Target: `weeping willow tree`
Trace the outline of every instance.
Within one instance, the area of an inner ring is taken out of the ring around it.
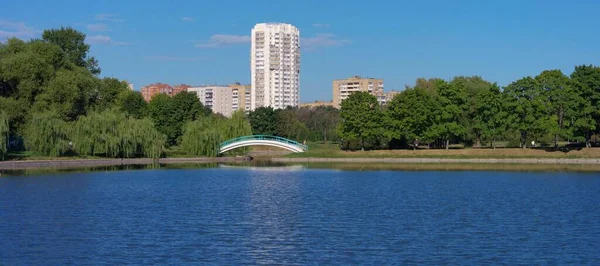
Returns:
[[[129,117],[122,121],[119,126],[119,130],[121,139],[121,150],[122,156],[129,158],[134,157],[139,154],[142,154],[146,157],[157,159],[162,155],[166,141],[166,137],[155,129],[153,122],[149,118],[140,119],[136,119],[132,117]]]
[[[184,127],[181,146],[188,154],[196,156],[205,156],[214,157],[218,156],[220,143],[228,139],[242,136],[251,135],[251,127],[242,110],[233,114],[232,118],[228,119],[222,118],[215,116],[201,117],[194,121],[188,122]],[[236,149],[235,152],[242,153],[248,150],[246,148]]]
[[[64,154],[70,150],[70,143],[69,139],[70,129],[70,125],[61,119],[57,114],[50,112],[45,112],[43,113],[37,113],[32,115],[32,119],[27,123],[24,134],[26,147],[30,150],[46,156],[59,156]]]
[[[6,114],[4,112],[0,111],[0,160],[4,160],[7,156],[8,150],[8,145],[9,131],[8,118]]]
[[[138,120],[130,117],[126,117],[123,113],[115,110],[107,110],[102,112],[91,112],[86,116],[82,116],[74,123],[72,138],[75,151],[81,155],[103,155],[107,157],[113,157],[130,158],[142,155],[146,157],[155,158],[159,158],[162,153],[165,141],[164,136],[155,129],[153,123],[147,119]]]

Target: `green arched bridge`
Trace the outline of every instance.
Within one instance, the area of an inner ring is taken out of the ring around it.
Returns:
[[[308,150],[308,146],[293,140],[287,139],[282,137],[267,135],[251,135],[249,136],[244,136],[232,139],[225,141],[220,144],[219,154],[238,148],[250,146],[268,146],[277,147],[288,150],[294,152],[304,152]]]

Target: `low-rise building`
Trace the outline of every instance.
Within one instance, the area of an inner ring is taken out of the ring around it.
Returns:
[[[354,92],[361,91],[367,92],[375,96],[379,99],[385,100],[384,93],[384,84],[382,79],[368,78],[363,78],[359,76],[355,76],[347,79],[338,80],[334,80],[332,88],[333,96],[333,106],[339,109],[343,100],[348,98],[350,94]]]
[[[243,110],[246,112],[250,112],[251,102],[251,85],[244,85],[237,82],[228,86],[232,89],[232,97],[233,95],[232,104],[232,111],[234,112],[238,110]]]
[[[234,112],[233,107],[233,90],[231,87],[224,85],[225,86],[217,85],[211,85],[209,86],[205,86],[191,87],[186,90],[190,92],[196,93],[200,101],[204,106],[208,107],[215,113],[219,113],[227,117],[231,117],[232,113]]]

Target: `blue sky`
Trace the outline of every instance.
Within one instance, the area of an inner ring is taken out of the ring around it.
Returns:
[[[251,27],[260,22],[286,22],[300,28],[302,49],[300,87],[301,101],[331,100],[331,80],[358,75],[384,79],[386,91],[403,89],[405,84],[413,84],[417,77],[438,77],[449,79],[457,75],[479,75],[502,86],[522,77],[536,74],[546,69],[560,69],[569,75],[576,64],[600,64],[600,15],[600,1],[592,0],[554,1],[523,0],[487,1],[376,1],[328,0],[278,1],[253,0],[187,1],[156,1],[3,0],[0,11],[0,41],[11,35],[26,39],[39,36],[43,29],[70,26],[85,32],[92,47],[91,54],[99,60],[104,75],[132,81],[136,89],[156,81],[174,84],[225,84],[237,82],[250,83],[249,38]]]

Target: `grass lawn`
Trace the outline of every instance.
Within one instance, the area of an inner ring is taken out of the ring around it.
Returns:
[[[474,148],[454,149],[431,149],[409,150],[384,150],[362,151],[342,151],[336,143],[314,143],[308,143],[309,151],[302,153],[292,153],[285,156],[288,157],[309,157],[332,158],[383,158],[387,157],[392,158],[600,158],[600,148],[575,148],[571,149],[561,148],[557,150],[550,148],[529,148],[525,149],[517,148],[500,148],[494,149],[486,148],[472,149]]]

